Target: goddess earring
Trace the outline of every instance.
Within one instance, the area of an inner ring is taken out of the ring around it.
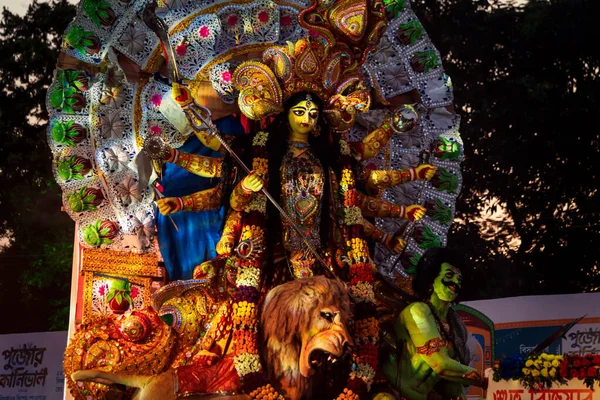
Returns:
[[[320,136],[321,132],[320,130],[320,126],[317,124],[315,128],[312,132],[313,136],[317,137]]]

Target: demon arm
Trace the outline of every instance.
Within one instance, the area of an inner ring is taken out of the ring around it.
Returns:
[[[218,186],[181,197],[167,197],[161,198],[156,201],[159,210],[161,214],[166,215],[182,211],[195,211],[210,210],[218,208],[221,204],[222,196],[222,190],[220,185]]]
[[[376,192],[381,189],[384,189],[400,185],[411,181],[424,180],[430,180],[438,169],[434,166],[429,164],[422,164],[417,167],[404,170],[373,170],[368,173],[366,185],[368,190],[371,192]]]
[[[377,128],[369,133],[362,141],[350,143],[351,151],[353,156],[360,161],[369,159],[375,156],[385,147],[389,140],[392,133],[392,129],[388,119],[386,118],[382,124]]]
[[[363,233],[365,238],[373,240],[382,244],[395,253],[399,254],[403,251],[407,244],[405,240],[398,236],[387,233],[377,228],[371,223],[363,218],[361,222],[363,229]]]
[[[164,161],[174,164],[188,171],[189,172],[199,176],[209,178],[220,177],[222,172],[222,167],[223,159],[198,155],[179,151],[175,149],[169,149],[169,154]]]
[[[406,219],[412,222],[420,220],[425,214],[425,208],[419,205],[399,206],[387,201],[378,199],[364,194],[358,191],[356,191],[359,206],[363,216],[383,218],[399,218]]]
[[[448,343],[441,336],[438,330],[434,317],[430,308],[426,303],[417,302],[408,306],[406,310],[402,312],[405,326],[416,349],[417,354],[442,378],[448,381],[466,385],[483,386],[485,381],[476,370],[461,363],[451,358],[448,353]]]

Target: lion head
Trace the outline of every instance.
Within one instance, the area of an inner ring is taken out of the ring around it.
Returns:
[[[298,399],[310,397],[311,387],[315,372],[320,368],[328,368],[328,376],[333,368],[337,367],[336,361],[343,356],[351,343],[351,338],[346,329],[350,315],[350,302],[346,286],[342,282],[326,278],[322,276],[318,276],[289,282],[276,287],[267,293],[262,309],[261,318],[260,343],[264,344],[261,348],[271,383],[287,398]]]

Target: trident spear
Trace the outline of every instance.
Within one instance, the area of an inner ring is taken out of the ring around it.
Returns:
[[[208,135],[213,136],[219,141],[221,145],[244,170],[248,175],[251,171],[247,166],[229,146],[219,133],[216,127],[210,118],[211,114],[209,109],[199,104],[192,98],[190,102],[182,107],[187,119],[191,126],[195,131],[205,131]],[[164,21],[156,15],[155,11],[157,6],[157,2],[152,2],[147,5],[143,11],[143,21],[159,38],[167,63],[170,80],[176,83],[182,81],[176,64],[173,50],[168,37],[168,28]],[[323,267],[329,277],[336,277],[333,272],[317,251],[309,242],[297,225],[285,210],[281,207],[264,186],[260,191],[274,206],[282,216],[295,231],[315,258]],[[147,143],[153,147],[162,147],[160,143]],[[158,141],[160,137],[150,137],[154,141]],[[143,146],[146,147],[146,141]]]

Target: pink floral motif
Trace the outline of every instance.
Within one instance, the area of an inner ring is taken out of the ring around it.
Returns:
[[[198,32],[200,37],[205,38],[209,36],[210,34],[210,30],[208,26],[204,25],[199,29],[199,31]]]
[[[137,287],[136,286],[132,286],[131,289],[131,298],[133,299],[137,297],[139,293],[139,291]]]
[[[313,30],[309,30],[309,35],[313,38],[317,38],[319,37],[319,33]]]
[[[185,55],[187,52],[187,45],[184,43],[180,43],[182,44],[177,45],[175,50],[177,55],[181,57],[185,56]]]
[[[237,25],[238,21],[238,17],[236,14],[232,14],[228,16],[227,20],[227,24],[232,27],[236,25]]]
[[[292,21],[292,17],[288,14],[281,16],[281,21],[280,21],[282,26],[287,26],[291,25]]]
[[[266,11],[263,10],[259,12],[257,17],[260,22],[263,23],[267,22],[269,19],[269,13]]]
[[[154,135],[160,135],[162,132],[161,128],[159,126],[155,125],[152,125],[150,129],[150,133]]]
[[[98,289],[98,294],[99,292],[100,296],[104,296],[106,292],[106,287],[107,286],[103,285]]]
[[[162,96],[156,93],[151,96],[151,103],[156,107],[160,107],[160,106],[162,102]]]
[[[223,81],[228,83],[231,82],[232,78],[231,72],[229,71],[225,71],[221,74],[221,78]]]

